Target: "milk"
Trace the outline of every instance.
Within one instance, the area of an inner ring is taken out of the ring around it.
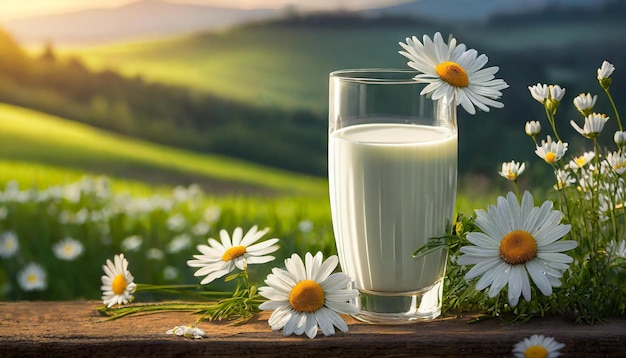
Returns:
[[[357,287],[363,291],[386,292],[418,292],[441,280],[445,270],[446,252],[441,250],[420,258],[413,258],[412,253],[426,243],[429,238],[446,235],[452,223],[456,193],[457,171],[457,133],[445,128],[403,124],[364,124],[342,128],[331,133],[329,139],[329,181],[331,208],[336,243],[342,270],[355,281]]]

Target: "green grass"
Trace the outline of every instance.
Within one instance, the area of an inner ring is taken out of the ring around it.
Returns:
[[[232,193],[243,192],[251,192],[293,195],[325,195],[327,188],[325,179],[306,176],[282,171],[230,158],[191,152],[155,144],[114,134],[43,113],[0,103],[0,160],[16,162],[28,162],[68,169],[69,176],[74,177],[77,172],[84,171],[98,175],[107,175],[164,185],[175,183],[184,184],[199,183],[220,192],[225,191]],[[10,170],[2,170],[0,177],[5,180],[11,177]]]

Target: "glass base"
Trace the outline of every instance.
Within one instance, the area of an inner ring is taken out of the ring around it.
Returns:
[[[354,315],[355,318],[366,323],[377,324],[404,324],[417,322],[431,320],[439,316],[441,312],[443,282],[443,278],[431,286],[425,289],[416,292],[400,293],[378,292],[370,291],[359,289],[360,296],[356,298],[356,304],[360,311],[359,315]]]

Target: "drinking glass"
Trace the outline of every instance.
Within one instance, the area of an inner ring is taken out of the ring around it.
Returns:
[[[431,238],[450,234],[455,206],[457,178],[457,142],[456,107],[449,98],[436,101],[419,94],[424,85],[412,79],[417,73],[411,70],[379,69],[336,70],[330,74],[329,99],[329,191],[334,235],[341,268],[353,281],[360,294],[355,302],[361,313],[356,318],[369,323],[394,324],[433,319],[440,314],[443,282],[447,259],[447,249],[439,249],[421,257],[413,257],[413,253]]]

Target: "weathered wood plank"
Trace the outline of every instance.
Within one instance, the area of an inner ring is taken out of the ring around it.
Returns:
[[[95,309],[99,302],[0,302],[0,357],[85,356],[95,357],[128,356],[242,357],[319,356],[363,357],[378,356],[409,357],[424,356],[432,357],[475,356],[486,357],[511,356],[512,345],[533,334],[553,336],[557,341],[567,344],[562,352],[565,357],[626,357],[626,317],[610,319],[605,323],[593,326],[575,325],[557,317],[537,319],[525,324],[509,324],[496,319],[471,325],[467,318],[447,317],[428,322],[391,326],[365,324],[348,317],[349,332],[327,337],[321,335],[314,339],[298,336],[284,337],[281,332],[272,332],[267,323],[268,313],[264,313],[246,324],[238,325],[228,322],[203,322],[199,325],[210,337],[196,340],[166,335],[165,331],[175,326],[193,323],[197,316],[182,312],[161,313],[130,317],[105,322]]]

